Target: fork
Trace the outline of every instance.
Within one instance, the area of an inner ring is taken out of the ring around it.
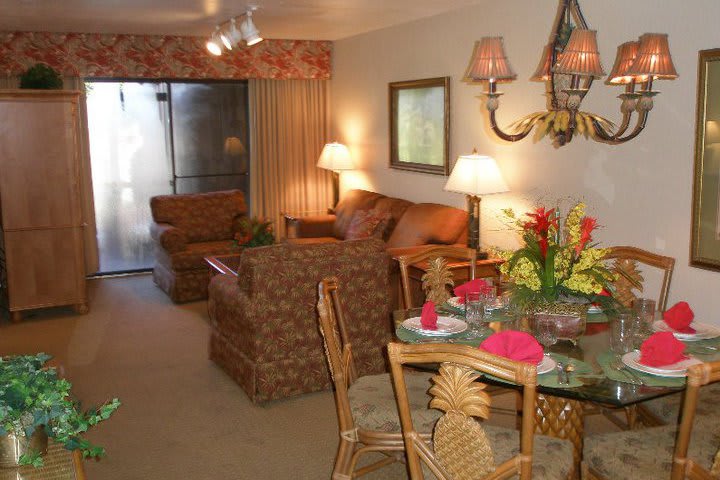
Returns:
[[[638,385],[645,385],[641,378],[629,370],[619,359],[615,358],[610,363],[610,367],[619,372],[622,373],[625,377],[631,381],[630,383]]]

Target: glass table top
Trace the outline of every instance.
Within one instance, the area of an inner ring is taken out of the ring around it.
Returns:
[[[586,363],[592,370],[592,374],[578,374],[576,379],[582,385],[572,388],[556,388],[539,384],[537,388],[538,392],[571,399],[583,400],[614,407],[621,407],[648,400],[672,393],[684,390],[684,381],[675,379],[667,382],[676,386],[653,386],[614,380],[606,376],[600,364],[608,355],[610,343],[610,326],[606,317],[601,314],[595,316],[589,315],[585,332],[578,340],[576,344],[566,340],[560,340],[549,348],[550,353],[562,355]],[[449,338],[451,343],[461,343],[475,346],[480,344],[482,340],[492,333],[505,330],[519,330],[532,333],[528,317],[515,317],[509,314],[501,314],[497,316],[491,316],[489,320],[497,319],[486,324],[489,328],[483,337],[468,339],[460,333]],[[396,329],[396,339],[412,343],[442,342],[442,338],[422,337],[409,332],[399,325],[406,319],[419,316],[421,308],[393,311],[393,318]],[[696,354],[691,349],[690,354],[704,361],[720,360],[720,350],[714,350],[715,347],[703,347],[702,354]],[[513,385],[491,378],[486,378],[486,382],[512,387]],[[715,345],[720,345],[720,339],[715,339]]]

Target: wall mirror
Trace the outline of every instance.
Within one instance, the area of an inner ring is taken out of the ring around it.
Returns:
[[[720,271],[720,49],[699,51],[698,89],[693,198],[693,216],[690,266]]]

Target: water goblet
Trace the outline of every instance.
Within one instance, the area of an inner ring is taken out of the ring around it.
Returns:
[[[643,335],[652,333],[652,326],[654,319],[656,306],[656,302],[654,300],[645,298],[636,298],[632,304],[632,310],[639,320],[639,334]]]
[[[627,313],[619,313],[611,320],[610,343],[610,347],[612,352],[616,358],[620,358],[625,354],[633,350],[638,328],[637,327],[637,320],[635,315]]]
[[[469,330],[471,335],[475,337],[481,336],[483,332],[482,324],[485,312],[484,296],[479,292],[468,292],[465,296],[465,314],[466,320],[470,328]]]
[[[548,318],[535,318],[534,325],[536,339],[543,345],[545,355],[549,356],[549,348],[557,342],[557,326],[553,320]]]

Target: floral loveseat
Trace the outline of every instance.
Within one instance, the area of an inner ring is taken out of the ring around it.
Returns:
[[[239,228],[239,221],[246,215],[247,209],[243,194],[239,189],[198,194],[163,195],[151,198],[150,203],[153,220],[151,227],[151,236],[155,244],[156,261],[153,270],[153,281],[176,302],[184,302],[207,298],[208,266],[203,259],[208,256],[228,254],[236,251],[234,236]]]
[[[380,239],[368,239],[329,244],[303,245],[282,244],[243,250],[237,277],[230,275],[216,275],[210,283],[208,307],[211,320],[210,358],[230,375],[245,391],[254,403],[330,388],[331,384],[318,325],[316,306],[318,284],[323,277],[336,276],[353,350],[360,375],[386,372],[383,349],[391,338],[390,301],[387,295],[388,285],[387,266],[389,260]]]

